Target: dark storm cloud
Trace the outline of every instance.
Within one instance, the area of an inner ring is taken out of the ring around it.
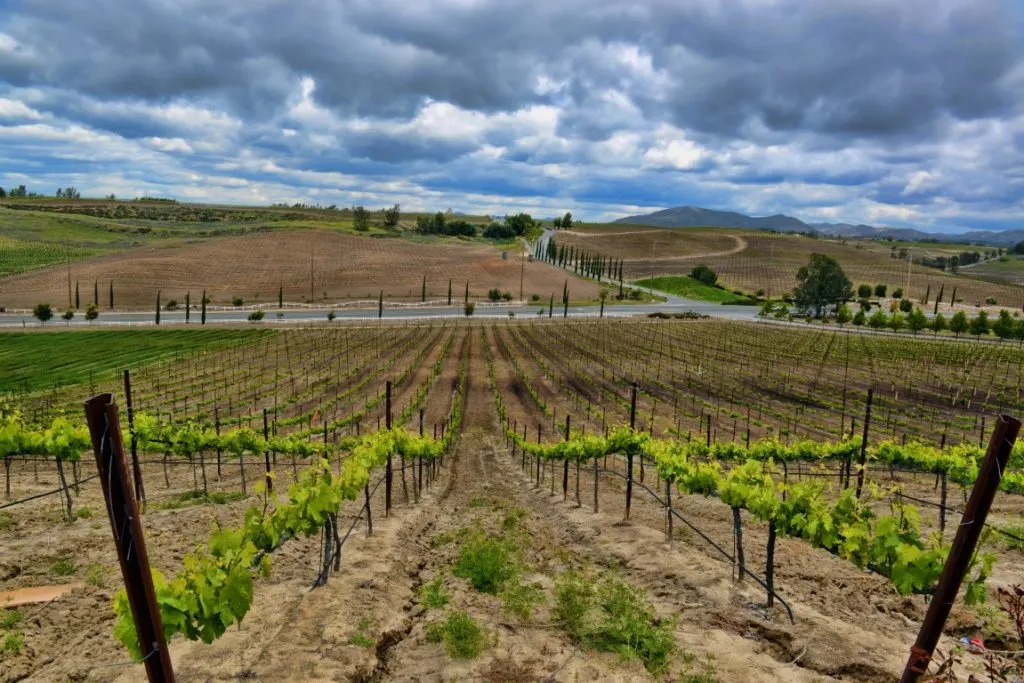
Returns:
[[[802,184],[834,188],[836,210],[863,200],[898,206],[923,206],[936,196],[975,198],[957,186],[984,185],[986,200],[1001,211],[1019,207],[1019,187],[1009,182],[1024,165],[1024,10],[1015,0],[733,0],[727,1],[621,0],[167,0],[11,0],[0,4],[0,150],[28,150],[20,124],[42,122],[25,164],[43,161],[47,144],[95,145],[84,152],[99,169],[111,142],[67,134],[68,126],[120,137],[171,157],[164,168],[171,184],[195,171],[217,174],[217,162],[241,159],[231,170],[256,182],[279,183],[266,191],[330,185],[332,172],[353,176],[372,168],[374,182],[400,181],[465,193],[567,196],[612,213],[615,206],[694,204],[704,199],[719,209],[758,204],[760,189]],[[414,125],[431,103],[447,103],[477,118]],[[554,119],[517,117],[532,107],[555,109]],[[913,175],[923,169],[932,171],[928,185],[907,190]],[[51,169],[65,171],[69,152],[55,150]],[[992,130],[963,127],[992,121]],[[118,148],[117,159],[131,158],[131,150]]]

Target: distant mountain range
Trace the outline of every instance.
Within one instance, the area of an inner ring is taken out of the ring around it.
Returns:
[[[735,228],[787,232],[818,234],[825,236],[856,238],[889,238],[897,240],[976,243],[997,246],[1013,246],[1024,239],[1024,228],[1001,231],[971,231],[955,234],[944,234],[932,233],[910,228],[900,228],[841,223],[806,223],[796,218],[780,214],[762,217],[755,217],[735,212],[711,210],[697,207],[684,206],[671,208],[643,215],[625,217],[614,222],[670,228],[705,227]]]

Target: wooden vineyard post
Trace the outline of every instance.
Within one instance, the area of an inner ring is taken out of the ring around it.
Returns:
[[[563,502],[567,501],[568,481],[568,473],[569,469],[567,457],[563,462],[563,476],[562,480],[563,496]],[[565,434],[565,441],[569,442],[570,426],[570,417],[567,413],[566,417]]]
[[[626,498],[625,516],[625,520],[629,520],[630,516],[632,497],[633,473],[633,454],[631,449],[627,454]],[[630,416],[630,430],[635,429],[637,396],[638,384],[634,382],[631,389]]]
[[[222,475],[221,469],[222,461],[222,450],[219,445],[219,440],[218,438],[217,459],[217,471],[218,479],[220,479]],[[220,431],[219,410],[216,406],[214,409],[214,416],[215,432],[218,437],[220,436]]]
[[[862,491],[866,466],[867,445],[873,395],[873,388],[868,389],[863,429],[862,442],[859,459],[859,469],[857,481],[856,494],[857,499],[860,499]],[[848,464],[847,479],[847,483],[849,479],[849,466]]]
[[[538,454],[536,457],[536,481],[538,488],[541,480],[541,475],[542,471],[540,455]],[[537,442],[539,446],[541,439],[541,431],[542,429],[541,424],[538,424],[538,433]]]
[[[742,582],[745,568],[745,562],[743,546],[742,524],[740,508],[732,507],[733,517],[734,534],[735,552],[735,560],[738,568],[737,575],[737,581]]]
[[[152,578],[137,502],[133,494],[122,442],[117,409],[113,395],[108,393],[96,396],[85,403],[85,411],[109,518],[122,574],[139,642],[140,651],[145,653],[143,661],[150,683],[172,683],[175,679]]]
[[[526,444],[528,436],[527,431],[527,426],[524,422],[523,436],[522,459],[522,468],[525,468],[526,464]]]
[[[769,522],[768,539],[767,543],[766,564],[767,607],[772,607],[774,604],[775,593],[774,592],[774,555],[776,539],[776,528],[774,520]]]
[[[595,515],[599,510],[599,463],[600,457],[595,455],[593,467],[594,485],[593,507]]]
[[[418,474],[415,462],[413,472],[415,476],[414,478],[414,498],[417,505],[419,501],[419,494],[422,488],[423,466],[423,457],[421,452],[418,459]],[[424,435],[424,409],[419,409],[419,435],[422,439]]]
[[[137,441],[134,429],[134,413],[129,370],[125,368],[124,373],[124,381],[127,413],[131,440],[132,476],[134,484],[134,491],[137,502],[141,504],[144,510],[145,504],[145,492],[141,469],[138,459],[137,452]]]
[[[385,467],[385,518],[389,517],[392,505],[392,490],[393,474],[392,457],[389,452]],[[385,428],[390,431],[392,423],[392,383],[389,379],[386,383],[385,394]]]
[[[264,445],[265,469],[265,481],[268,493],[273,493],[273,484],[271,472],[270,450]],[[264,441],[266,442],[269,438],[268,416],[266,407],[263,410],[263,427]]]
[[[927,670],[960,586],[966,573],[985,525],[987,516],[1021,427],[1020,420],[1004,415],[999,417],[976,481],[966,506],[937,585],[901,678],[901,683],[915,683]]]
[[[666,502],[665,506],[666,510],[666,541],[671,545],[673,537],[672,499],[671,501],[673,483],[671,477],[667,478],[665,483],[666,487]]]
[[[947,472],[942,472],[940,476],[941,478],[941,493],[939,511],[939,525],[940,537],[944,535],[946,520],[946,510],[948,486],[947,477]]]

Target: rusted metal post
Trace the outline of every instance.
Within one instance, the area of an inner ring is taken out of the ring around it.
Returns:
[[[625,515],[625,520],[629,520],[630,516],[632,497],[633,475],[633,454],[630,450],[627,454],[626,500]],[[632,386],[630,408],[630,429],[634,431],[636,420],[636,409],[638,385],[635,381]]]
[[[901,678],[901,683],[916,683],[927,670],[960,586],[966,573],[985,525],[986,519],[1009,459],[1012,448],[1021,428],[1021,421],[1003,414],[998,419],[977,479],[968,501],[931,601]]]
[[[95,396],[84,404],[98,470],[122,574],[148,679],[152,683],[172,683],[175,679],[152,578],[137,502],[134,498],[122,441],[117,409],[113,395],[108,393]]]
[[[124,381],[129,431],[131,438],[130,449],[131,447],[132,471],[132,476],[134,484],[134,491],[137,502],[141,504],[144,510],[146,497],[141,469],[138,459],[137,452],[137,441],[134,429],[134,413],[129,370],[125,368],[124,373]]]
[[[392,457],[389,452],[386,463],[385,482],[385,517],[389,517],[392,504],[392,492],[393,474]],[[391,430],[392,420],[392,383],[389,379],[386,383],[385,394],[385,426],[387,430]]]
[[[859,469],[856,490],[856,497],[860,499],[863,487],[866,465],[867,446],[873,396],[873,388],[869,388],[867,396],[864,423],[863,427],[862,442],[859,459]],[[847,476],[847,482],[849,478],[849,470]]]

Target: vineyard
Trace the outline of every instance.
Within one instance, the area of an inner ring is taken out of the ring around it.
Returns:
[[[932,297],[943,286],[947,293],[957,288],[957,298],[968,306],[983,305],[990,296],[1002,307],[1018,310],[1024,303],[1024,289],[1015,282],[989,277],[978,277],[995,266],[989,263],[962,269],[958,275],[919,265],[920,258],[951,253],[939,245],[917,246],[909,253],[915,263],[893,257],[889,247],[871,242],[845,242],[795,235],[729,231],[718,229],[659,229],[613,224],[559,232],[556,236],[557,244],[575,247],[597,255],[624,260],[623,274],[628,280],[687,273],[698,263],[705,263],[713,269],[726,287],[752,294],[762,289],[768,297],[779,297],[797,285],[795,274],[808,260],[811,253],[824,253],[836,259],[854,283],[885,284],[890,290],[903,287],[908,297],[920,302],[930,290]]]
[[[149,332],[143,350],[112,363],[74,367],[64,382],[45,381],[42,372],[12,383],[0,406],[0,444],[6,496],[0,507],[2,591],[75,583],[59,600],[6,607],[0,622],[0,680],[138,680],[154,653],[141,649],[122,581],[82,402],[96,391],[114,393],[154,578],[159,611],[178,678],[294,680],[550,680],[890,681],[899,675],[929,604],[998,416],[1024,413],[1024,349],[1015,344],[974,344],[718,321],[536,321],[289,329],[185,343],[171,331]],[[940,649],[966,635],[983,634],[992,650],[1017,649],[1013,627],[996,607],[999,588],[1019,583],[1024,541],[1024,445],[1012,449],[977,555],[973,555]],[[33,352],[26,343],[3,358],[11,365]],[[982,661],[960,662],[964,677]]]

